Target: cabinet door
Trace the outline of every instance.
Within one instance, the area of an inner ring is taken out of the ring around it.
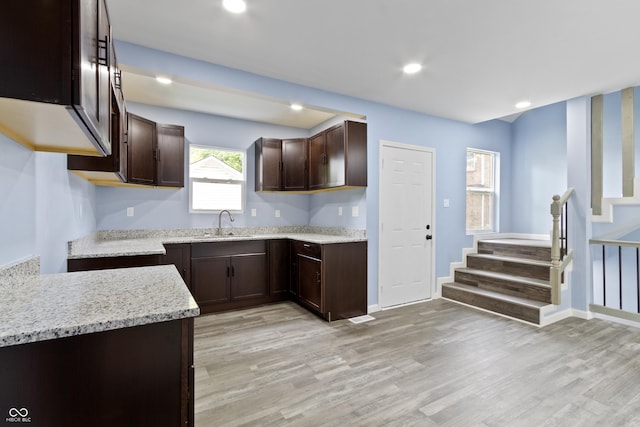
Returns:
[[[155,151],[156,145],[156,123],[142,117],[129,113],[128,120],[128,182],[151,185],[155,184],[156,168],[156,155]]]
[[[326,131],[326,140],[325,145],[327,176],[326,186],[329,187],[345,186],[345,152],[344,129],[344,125],[338,125],[331,128]]]
[[[184,187],[184,127],[176,125],[157,124],[156,128],[157,132],[157,148],[156,152],[157,170],[157,185],[161,186]]]
[[[231,257],[231,298],[234,300],[240,300],[268,296],[268,280],[267,261],[266,254],[257,254],[241,255]]]
[[[76,99],[74,107],[85,121],[87,126],[96,139],[105,143],[110,154],[110,97],[109,93],[110,83],[109,71],[110,51],[110,28],[104,0],[79,0],[80,5],[79,54],[79,66],[80,80],[79,95]]]
[[[277,240],[269,240],[269,276],[270,294],[273,296],[283,295],[287,292],[289,281],[289,271],[290,267],[289,258],[289,240],[285,239],[281,239]]]
[[[283,184],[283,189],[287,191],[303,191],[307,189],[307,140],[303,138],[282,140]]]
[[[325,143],[325,133],[322,132],[308,139],[308,186],[309,190],[324,188],[326,184]]]
[[[322,261],[308,256],[298,254],[297,258],[299,287],[299,301],[307,305],[311,308],[321,313],[323,312],[322,295],[322,290],[321,269]]]
[[[278,139],[260,138],[255,142],[256,154],[256,176],[255,191],[277,191],[282,189],[282,142]]]
[[[191,276],[192,292],[197,303],[211,304],[228,302],[231,298],[230,285],[230,261],[229,257],[208,257],[206,258],[196,258],[192,259],[192,271]]]
[[[163,260],[164,264],[174,265],[191,291],[190,278],[191,274],[190,261],[190,244],[168,244],[163,246],[165,246],[166,254]]]

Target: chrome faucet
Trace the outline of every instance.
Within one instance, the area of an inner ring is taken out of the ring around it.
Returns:
[[[221,222],[222,215],[225,211],[227,213],[231,222],[235,221],[234,220],[234,218],[228,210],[223,210],[219,212],[218,222],[217,235],[221,236],[222,235],[222,231]]]

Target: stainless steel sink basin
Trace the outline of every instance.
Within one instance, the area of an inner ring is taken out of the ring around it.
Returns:
[[[211,234],[213,235],[208,235],[204,235],[191,237],[195,240],[214,240],[235,239],[247,238],[251,238],[254,236],[248,235],[236,235],[232,234],[228,235],[219,235]]]

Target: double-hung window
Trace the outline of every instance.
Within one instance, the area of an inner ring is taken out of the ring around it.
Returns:
[[[496,216],[497,193],[496,189],[497,173],[497,163],[498,153],[474,149],[467,149],[466,168],[466,227],[467,233],[475,233],[492,232],[497,231],[496,224],[497,221]]]
[[[208,212],[226,210],[239,212],[243,211],[245,196],[245,152],[228,149],[204,146],[190,145],[189,153],[190,212]]]

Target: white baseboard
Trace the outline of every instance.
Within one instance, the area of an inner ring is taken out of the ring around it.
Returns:
[[[589,311],[585,311],[573,309],[571,309],[572,313],[572,317],[575,317],[580,318],[586,320],[590,320],[594,318],[594,313]]]
[[[625,325],[640,328],[640,323],[631,320],[623,319],[618,317],[606,315],[606,314],[597,313],[589,312],[592,313],[592,318],[595,318]]]
[[[378,304],[372,304],[374,305],[369,305],[367,310],[368,314],[377,312],[381,310]]]

